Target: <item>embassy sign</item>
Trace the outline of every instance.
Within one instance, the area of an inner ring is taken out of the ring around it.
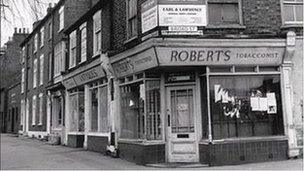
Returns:
[[[156,49],[160,67],[161,66],[187,66],[210,65],[265,65],[272,65],[279,66],[282,62],[285,49],[284,48],[272,47],[225,47],[219,48],[209,47],[211,48],[205,47],[157,47]]]
[[[148,0],[141,5],[141,12],[142,34],[158,26],[161,26],[167,28],[166,33],[189,34],[202,33],[202,30],[198,30],[198,26],[207,26],[206,11],[206,0]]]

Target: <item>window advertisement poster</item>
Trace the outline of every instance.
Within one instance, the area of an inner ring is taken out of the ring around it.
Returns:
[[[147,1],[141,5],[141,17],[142,33],[146,32],[154,28],[158,25],[158,13],[157,0],[149,0]]]
[[[277,112],[277,105],[276,100],[275,93],[268,93],[266,94],[267,98],[267,106],[268,104],[267,113],[270,114],[276,114]]]

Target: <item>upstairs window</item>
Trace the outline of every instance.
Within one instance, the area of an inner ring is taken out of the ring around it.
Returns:
[[[81,54],[80,52],[81,56],[81,61],[79,62],[83,62],[86,61],[87,55],[87,34],[86,23],[85,23],[81,25],[80,28],[81,44]]]
[[[39,96],[39,120],[38,124],[41,125],[42,125],[43,120],[42,122],[43,118],[43,93],[40,93]]]
[[[22,54],[21,58],[23,58],[21,60],[22,64],[25,63],[26,54],[26,50],[25,47],[22,47]]]
[[[38,68],[37,63],[37,59],[34,60],[33,69],[33,88],[36,88],[37,86],[37,66]]]
[[[40,41],[40,47],[43,47],[44,45],[44,34],[45,36],[44,31],[44,27],[42,27],[40,32],[41,36]]]
[[[137,35],[138,30],[137,25],[137,0],[128,0],[126,1],[127,11],[127,38],[130,39],[136,37]]]
[[[225,25],[240,24],[239,1],[237,0],[228,1],[226,0],[215,1],[211,0],[212,1],[208,1],[208,8],[209,24],[212,25]]]
[[[48,63],[49,67],[48,65],[49,69],[48,67],[48,72],[49,76],[48,74],[49,81],[52,80],[52,60],[53,62],[52,57],[52,53],[49,53],[48,55],[49,65]]]
[[[41,55],[40,58],[40,85],[43,85],[43,81],[44,71],[44,55]]]
[[[70,34],[69,47],[70,45],[69,52],[70,50],[69,59],[69,68],[71,68],[75,66],[76,66],[76,57],[77,43],[76,43],[77,41],[76,32],[77,34],[76,30],[74,31]]]
[[[37,52],[38,44],[38,35],[36,34],[34,38],[34,53]]]
[[[59,43],[55,46],[54,55],[54,78],[59,76],[60,74],[61,76],[61,71],[64,71],[65,65],[65,44],[63,41]]]
[[[97,12],[96,12],[93,17],[94,22],[93,25],[94,29],[93,42],[94,40],[93,45],[93,54],[95,55],[99,54],[99,52],[101,48],[101,10]]]
[[[64,6],[62,6],[59,10],[59,33],[64,27]]]
[[[25,68],[22,68],[22,76],[21,80],[22,78],[21,83],[21,93],[24,93],[25,85]]]
[[[283,0],[283,16],[284,24],[303,24],[303,0]]]
[[[48,32],[48,38],[51,39],[52,37],[52,29],[53,31],[52,27],[52,23],[50,22],[48,25],[48,29],[49,27]]]

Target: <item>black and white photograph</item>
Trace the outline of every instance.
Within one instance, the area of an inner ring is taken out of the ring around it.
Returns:
[[[0,0],[0,139],[1,145],[0,170],[289,170],[304,170],[303,156],[304,102],[303,9],[303,0]]]

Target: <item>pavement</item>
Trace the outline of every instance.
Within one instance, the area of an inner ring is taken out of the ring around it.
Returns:
[[[210,167],[203,165],[194,165],[194,167],[187,167],[183,166],[171,168],[163,168],[137,165],[119,158],[113,158],[99,153],[83,150],[85,149],[71,148],[63,146],[55,146],[49,145],[47,142],[43,142],[35,139],[23,137],[19,137],[8,134],[1,134],[1,164],[0,166],[1,170],[303,170],[303,159],[295,159],[273,162],[268,162],[248,164],[216,167]]]

